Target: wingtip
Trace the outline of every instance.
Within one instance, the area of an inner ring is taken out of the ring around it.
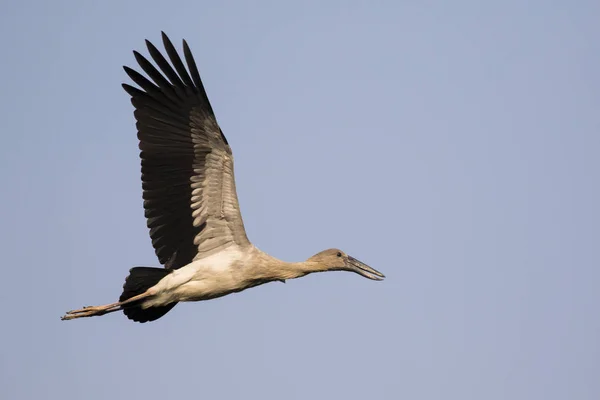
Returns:
[[[188,60],[189,58],[193,59],[193,54],[192,56],[191,50],[186,40],[184,39],[182,39],[183,51],[184,51],[184,55]]]
[[[138,95],[141,91],[138,89],[126,83],[122,83],[121,85],[122,87],[132,98]]]
[[[144,64],[148,63],[149,65],[149,62],[142,54],[137,51],[133,50],[134,56],[139,65],[144,69],[145,69]]]
[[[152,53],[154,51],[158,51],[153,43],[146,39],[145,41],[147,49]]]
[[[174,47],[170,39],[165,33],[161,31],[161,35],[164,47],[168,50],[171,48],[174,49]]]

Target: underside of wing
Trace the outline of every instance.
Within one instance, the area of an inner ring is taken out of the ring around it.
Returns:
[[[167,268],[179,268],[198,258],[204,257],[232,244],[243,246],[249,245],[240,214],[235,186],[232,152],[217,122],[201,81],[199,73],[187,43],[183,40],[183,51],[187,69],[168,37],[163,33],[162,38],[170,63],[151,42],[146,41],[149,53],[158,68],[139,53],[134,51],[136,60],[149,79],[132,69],[124,67],[127,74],[141,89],[126,84],[122,87],[130,94],[137,125],[142,171],[142,180],[144,207],[152,242],[160,262]]]

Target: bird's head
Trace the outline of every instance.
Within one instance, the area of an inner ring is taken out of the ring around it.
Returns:
[[[374,269],[362,262],[348,255],[340,249],[329,249],[320,252],[308,259],[309,262],[318,265],[320,271],[350,271],[372,280],[382,280],[386,277],[382,273]]]

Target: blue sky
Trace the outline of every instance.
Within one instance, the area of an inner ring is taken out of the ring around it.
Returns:
[[[224,2],[8,2],[0,15],[2,144],[0,158],[3,275],[0,362],[0,397],[9,399],[236,398],[287,399],[596,399],[600,397],[600,290],[599,209],[600,151],[600,3],[592,1],[566,2],[530,1],[477,2],[461,0],[417,2],[380,1]],[[120,84],[128,80],[121,65],[135,66],[131,50],[145,51],[146,37],[159,46],[161,29],[179,46],[185,37],[193,50],[216,115],[234,151],[240,203],[249,238],[261,249],[284,260],[302,260],[323,249],[336,246],[387,274],[387,281],[375,283],[350,273],[319,274],[283,284],[275,283],[209,302],[180,305],[154,324],[134,324],[120,314],[69,322],[58,320],[65,310],[115,301],[130,266],[157,264],[143,217],[138,151],[131,104]]]

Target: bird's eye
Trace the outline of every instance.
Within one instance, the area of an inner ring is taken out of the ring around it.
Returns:
[[[342,257],[342,253],[340,252],[338,252],[337,255],[337,257]]]

